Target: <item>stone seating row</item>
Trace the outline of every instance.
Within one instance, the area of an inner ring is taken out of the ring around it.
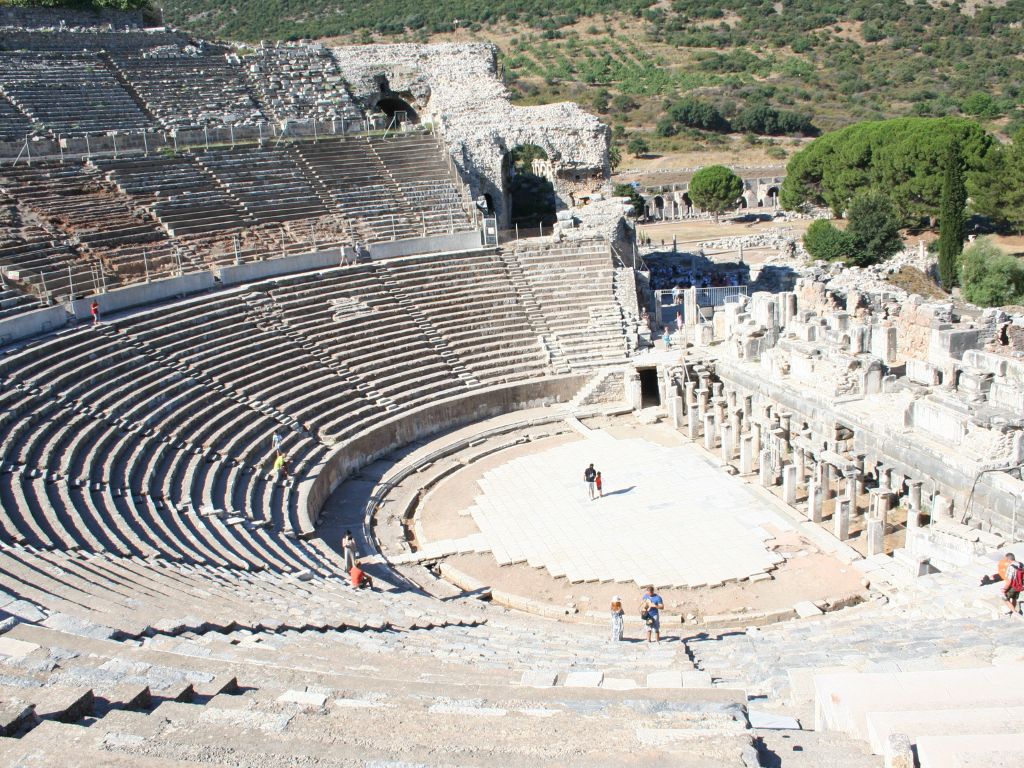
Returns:
[[[106,132],[112,130],[135,130],[152,127],[152,121],[138,106],[96,54],[86,53],[0,53],[0,87],[7,98],[22,112],[56,135],[77,136],[92,132]]]
[[[35,132],[36,128],[29,116],[18,108],[5,96],[0,93],[0,140],[7,141],[15,141],[23,138]]]
[[[239,67],[227,62],[224,49],[212,46],[207,50],[191,55],[177,50],[174,55],[138,53],[115,53],[110,56],[111,63],[143,101],[165,129],[194,128],[206,126],[261,122],[267,119],[254,99]]]

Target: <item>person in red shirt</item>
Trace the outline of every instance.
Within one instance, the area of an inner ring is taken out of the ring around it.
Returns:
[[[96,300],[93,300],[91,304],[91,313],[93,321],[93,325],[99,324],[100,318],[100,306]]]
[[[358,559],[353,565],[349,572],[351,586],[356,589],[363,588],[373,589],[373,583],[372,578],[368,575],[360,568]]]

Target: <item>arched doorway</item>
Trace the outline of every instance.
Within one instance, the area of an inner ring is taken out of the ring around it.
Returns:
[[[375,107],[386,115],[389,125],[393,120],[395,125],[400,125],[406,123],[415,124],[419,123],[419,117],[413,106],[405,99],[393,93],[381,96]]]
[[[688,193],[683,192],[682,199],[685,215],[692,215],[693,211],[693,203]]]
[[[778,208],[779,188],[776,186],[772,186],[767,191],[766,198],[767,206],[773,208]]]
[[[657,195],[654,199],[654,205],[657,212],[657,218],[664,221],[664,199],[661,195]]]
[[[549,157],[543,148],[531,143],[514,147],[503,159],[503,175],[507,193],[506,198],[510,206],[509,225],[523,228],[552,227],[556,220],[556,196],[554,186],[549,179],[534,172],[533,160],[545,160]]]

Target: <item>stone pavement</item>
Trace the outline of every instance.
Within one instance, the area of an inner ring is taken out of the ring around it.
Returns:
[[[500,565],[524,562],[571,581],[612,581],[685,587],[699,587],[752,577],[774,568],[783,559],[763,546],[770,536],[761,526],[770,524],[784,530],[791,527],[741,483],[724,474],[691,445],[664,447],[639,439],[618,440],[603,431],[588,431],[589,438],[511,461],[488,472],[479,480],[483,492],[469,510]],[[603,473],[605,498],[590,501],[582,475],[585,467],[592,462]]]

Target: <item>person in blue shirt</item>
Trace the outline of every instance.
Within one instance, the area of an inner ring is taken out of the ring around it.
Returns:
[[[651,643],[651,635],[653,630],[655,642],[660,642],[660,609],[664,607],[663,599],[656,593],[653,585],[647,587],[646,593],[642,595],[641,611],[647,611],[647,640]]]

